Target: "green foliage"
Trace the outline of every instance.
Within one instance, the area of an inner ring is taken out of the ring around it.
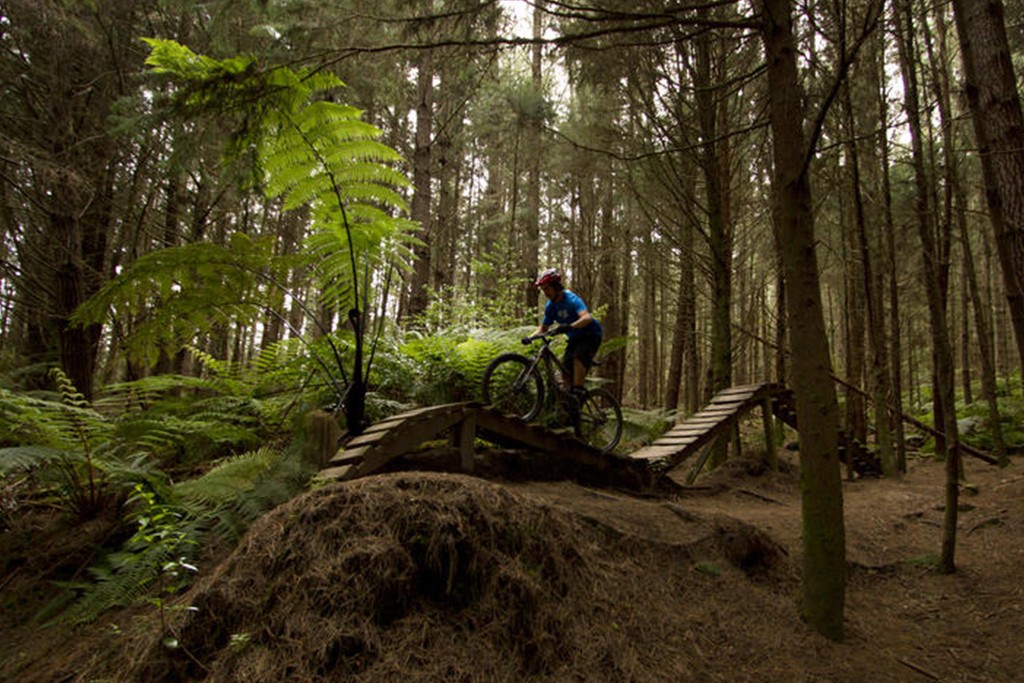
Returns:
[[[276,476],[287,458],[283,451],[269,447],[264,447],[225,458],[217,462],[201,477],[186,480],[174,485],[172,490],[174,498],[198,515],[204,511],[208,513],[214,511],[221,512],[256,490],[263,478]]]
[[[940,565],[940,559],[938,555],[934,553],[925,553],[905,560],[906,564],[916,567],[931,570],[937,569]]]
[[[215,361],[207,357],[204,363],[207,373],[201,378],[165,375],[109,386],[96,403],[114,415],[115,438],[136,448],[164,468],[180,466],[190,467],[227,454],[255,448],[284,427],[288,399],[295,400],[292,394],[273,394],[281,386],[256,373]],[[298,391],[299,381],[293,380],[292,388]],[[206,355],[196,353],[201,360]]]
[[[1024,450],[1024,398],[1016,395],[998,396],[1000,424],[1007,449],[1011,452]],[[970,404],[957,404],[957,415],[970,421],[973,428],[960,436],[967,443],[983,450],[992,451],[995,445],[992,434],[987,402],[979,398]]]
[[[60,399],[42,398],[0,389],[0,438],[6,446],[0,449],[0,475],[29,474],[40,489],[77,516],[85,518],[121,502],[136,482],[158,482],[162,477],[159,469],[191,468],[223,455],[255,448],[286,428],[286,409],[297,401],[302,381],[292,376],[291,394],[270,393],[266,378],[209,360],[209,376],[200,378],[166,375],[108,387],[91,407],[57,369],[52,373],[62,391]]]
[[[452,333],[433,336],[412,337],[402,345],[401,350],[411,366],[409,374],[415,374],[417,380],[412,389],[412,397],[415,402],[426,405],[455,401],[473,400],[479,398],[483,372],[490,360],[498,354],[499,345],[492,339],[469,337]]]
[[[73,624],[88,622],[107,609],[117,606],[126,606],[139,602],[150,595],[150,588],[154,582],[160,583],[155,600],[162,606],[163,596],[175,593],[188,584],[190,574],[197,570],[191,561],[197,550],[195,519],[191,519],[180,507],[158,501],[156,494],[137,483],[128,504],[134,509],[128,521],[137,528],[119,551],[107,555],[104,562],[89,569],[95,581],[88,583],[64,583],[66,590],[81,591],[81,597],[60,615],[60,621]]]
[[[145,477],[145,468],[125,445],[113,438],[113,424],[90,406],[59,369],[53,369],[51,375],[60,390],[57,398],[39,398],[0,389],[0,439],[9,446],[0,449],[0,475],[6,476],[18,473],[31,473],[43,491],[80,518],[89,518],[117,499],[115,480],[131,471]]]
[[[660,410],[645,411],[627,408],[623,408],[623,433],[617,450],[621,452],[630,452],[651,443],[674,425],[675,417],[671,412]]]
[[[1013,373],[1007,376],[996,378],[1000,393],[997,398],[1001,426],[1006,447],[1010,453],[1024,451],[1024,396],[1013,390],[1020,385],[1019,376]],[[973,387],[975,400],[969,404],[964,402],[959,392],[956,405],[956,414],[960,428],[960,438],[967,444],[991,452],[995,446],[990,424],[988,403],[981,397],[980,382]],[[914,415],[927,426],[935,427],[931,401],[931,386],[926,384],[920,388],[921,400]],[[924,450],[929,451],[933,449],[933,441],[929,438]]]
[[[104,322],[107,318],[132,321],[131,332],[123,342],[125,350],[130,356],[151,365],[156,362],[161,352],[173,354],[199,335],[207,333],[216,325],[239,320],[256,321],[266,300],[266,276],[270,272],[272,243],[268,240],[254,240],[240,233],[231,236],[227,245],[197,243],[151,252],[144,255],[104,286],[74,313],[73,320],[81,324]]]
[[[307,209],[312,223],[305,250],[297,256],[275,256],[273,241],[231,234],[227,245],[191,244],[157,251],[140,257],[77,311],[74,320],[81,325],[106,321],[108,316],[126,323],[125,350],[133,357],[152,365],[162,353],[172,354],[220,325],[256,324],[281,292],[288,273],[301,273],[312,280],[292,285],[315,292],[321,304],[341,311],[363,308],[358,286],[375,280],[374,274],[385,268],[410,269],[416,224],[400,217],[406,207],[401,191],[410,184],[398,167],[400,155],[377,140],[381,131],[360,119],[361,111],[332,101],[343,84],[325,71],[261,68],[251,56],[219,60],[196,54],[174,41],[146,39],[152,51],[147,61],[153,72],[170,79],[166,101],[174,112],[192,122],[208,117],[235,129],[226,156],[252,161],[253,183],[268,198],[279,198],[284,209]],[[329,380],[338,385],[343,368],[326,369],[335,361],[333,352],[316,356],[322,371],[336,375]]]
[[[135,529],[134,534],[115,551],[105,554],[101,561],[90,568],[91,582],[64,583],[65,595],[57,603],[63,604],[73,597],[73,602],[59,617],[61,622],[80,623],[91,621],[107,609],[149,601],[163,611],[168,609],[167,599],[188,586],[197,569],[194,562],[202,547],[216,537],[236,542],[253,521],[271,508],[293,496],[304,487],[312,473],[310,466],[303,464],[297,454],[265,447],[226,458],[200,477],[183,481],[172,486],[135,484],[128,502],[128,521]]]
[[[360,305],[356,295],[358,258],[366,271],[386,261],[408,270],[415,223],[395,217],[407,209],[400,191],[411,184],[397,166],[402,158],[392,149],[377,141],[382,131],[361,120],[361,110],[331,101],[343,82],[323,70],[277,68],[261,69],[253,58],[239,57],[220,61],[197,55],[175,41],[147,39],[152,51],[146,63],[156,72],[171,77],[178,88],[174,96],[175,104],[190,116],[215,115],[221,120],[235,121],[238,127],[229,155],[256,149],[257,183],[268,198],[282,198],[284,209],[309,207],[314,231],[309,240],[308,264],[316,271],[324,297],[343,311]]]
[[[430,334],[449,333],[453,331],[468,333],[476,329],[489,328],[504,329],[534,323],[533,313],[525,310],[522,300],[523,279],[512,276],[499,260],[500,250],[481,261],[474,262],[474,271],[478,278],[489,280],[493,285],[485,291],[447,286],[432,294],[427,308],[423,315],[413,326]]]

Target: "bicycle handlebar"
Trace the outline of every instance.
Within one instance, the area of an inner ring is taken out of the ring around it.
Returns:
[[[547,339],[564,332],[556,327],[543,333],[528,336],[521,339],[521,342],[526,345],[538,340],[548,343]]]

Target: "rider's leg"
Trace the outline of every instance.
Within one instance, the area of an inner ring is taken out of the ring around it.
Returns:
[[[578,358],[574,358],[573,363],[573,387],[583,387],[588,370],[584,362]]]

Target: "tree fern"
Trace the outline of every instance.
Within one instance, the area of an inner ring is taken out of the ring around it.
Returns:
[[[326,304],[348,313],[357,329],[350,372],[336,368],[350,386],[350,429],[361,428],[365,381],[362,350],[366,324],[360,288],[369,286],[371,272],[382,267],[409,268],[415,223],[397,217],[406,210],[403,192],[410,182],[395,166],[402,160],[396,152],[377,141],[381,131],[360,119],[360,110],[327,100],[343,83],[324,71],[292,70],[282,67],[263,69],[250,56],[219,60],[199,55],[173,41],[147,39],[152,51],[146,64],[172,80],[171,104],[186,117],[212,116],[236,126],[228,155],[256,150],[255,182],[269,198],[280,198],[285,208],[309,207],[313,230],[305,256]],[[128,349],[153,363],[160,351],[173,352],[224,317],[251,323],[269,300],[268,287],[278,287],[273,257],[236,235],[229,250],[206,245],[187,245],[145,256],[110,283],[76,315],[81,324],[103,321],[109,312],[129,320],[142,319],[129,340]]]
[[[340,229],[347,235],[344,243],[336,244],[348,258],[343,267],[325,268],[321,260],[313,259],[324,281],[348,280],[352,294],[341,308],[359,308],[357,259],[378,251],[383,243],[407,240],[415,224],[395,217],[407,209],[401,190],[411,184],[395,166],[402,160],[396,151],[377,141],[382,131],[361,120],[362,112],[354,107],[329,101],[326,97],[345,85],[326,71],[295,70],[279,67],[262,70],[252,57],[217,60],[195,54],[175,41],[147,39],[152,51],[146,63],[156,72],[170,76],[179,88],[173,101],[183,110],[196,114],[219,114],[243,127],[235,139],[256,146],[260,171],[257,178],[269,198],[281,197],[285,208],[310,207],[314,231]]]
[[[198,243],[146,253],[104,286],[75,312],[73,319],[81,324],[104,322],[108,317],[135,321],[129,335],[124,341],[126,351],[135,358],[153,364],[161,352],[174,353],[216,324],[228,321],[257,321],[261,316],[265,300],[265,275],[271,267],[271,243],[267,240],[254,240],[240,233],[232,236],[227,246]]]

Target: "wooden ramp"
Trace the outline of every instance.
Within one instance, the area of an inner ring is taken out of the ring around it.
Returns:
[[[324,478],[347,480],[371,474],[385,465],[392,459],[415,450],[426,441],[432,440],[445,433],[454,430],[453,443],[459,448],[464,460],[472,454],[474,433],[473,426],[474,408],[469,403],[456,403],[422,408],[395,415],[373,424],[361,434],[350,441],[331,458],[319,475]]]
[[[841,462],[848,463],[855,473],[861,476],[882,476],[882,467],[879,458],[864,444],[854,438],[844,430],[839,431],[839,457]],[[794,393],[791,389],[780,388],[773,400],[773,406],[775,414],[779,419],[794,430],[799,432],[797,421]]]
[[[392,460],[416,451],[425,443],[447,436],[459,453],[462,472],[473,472],[475,439],[480,436],[496,445],[535,449],[562,459],[570,476],[581,482],[618,486],[643,490],[667,484],[664,474],[696,454],[717,438],[729,434],[749,411],[758,407],[761,411],[768,463],[775,465],[774,415],[793,428],[797,428],[792,391],[772,382],[733,387],[719,392],[704,409],[678,424],[651,444],[627,456],[604,453],[566,434],[510,417],[477,403],[455,403],[422,408],[392,416],[373,425],[334,454],[319,475],[327,479],[349,480],[378,472]],[[852,460],[852,468],[863,476],[881,473],[880,466],[872,452],[840,433],[840,456]],[[705,449],[691,466],[688,484],[699,474],[712,449]]]
[[[734,429],[739,419],[756,406],[761,409],[766,442],[770,455],[774,455],[774,439],[772,422],[773,408],[773,399],[781,388],[773,382],[726,388],[713,397],[707,407],[678,424],[649,445],[633,453],[629,458],[646,463],[652,469],[664,472],[673,469],[712,441]],[[691,481],[703,465],[703,457],[691,470]]]
[[[650,471],[644,464],[624,457],[608,454],[581,442],[569,435],[546,429],[500,413],[476,403],[455,403],[418,409],[392,416],[371,426],[363,433],[349,442],[330,459],[319,475],[327,479],[349,480],[373,474],[394,459],[417,450],[423,443],[449,435],[452,443],[460,452],[462,470],[470,473],[473,469],[474,441],[478,435],[498,445],[533,448],[571,461],[582,479],[617,483],[627,487],[648,488],[652,482]]]

